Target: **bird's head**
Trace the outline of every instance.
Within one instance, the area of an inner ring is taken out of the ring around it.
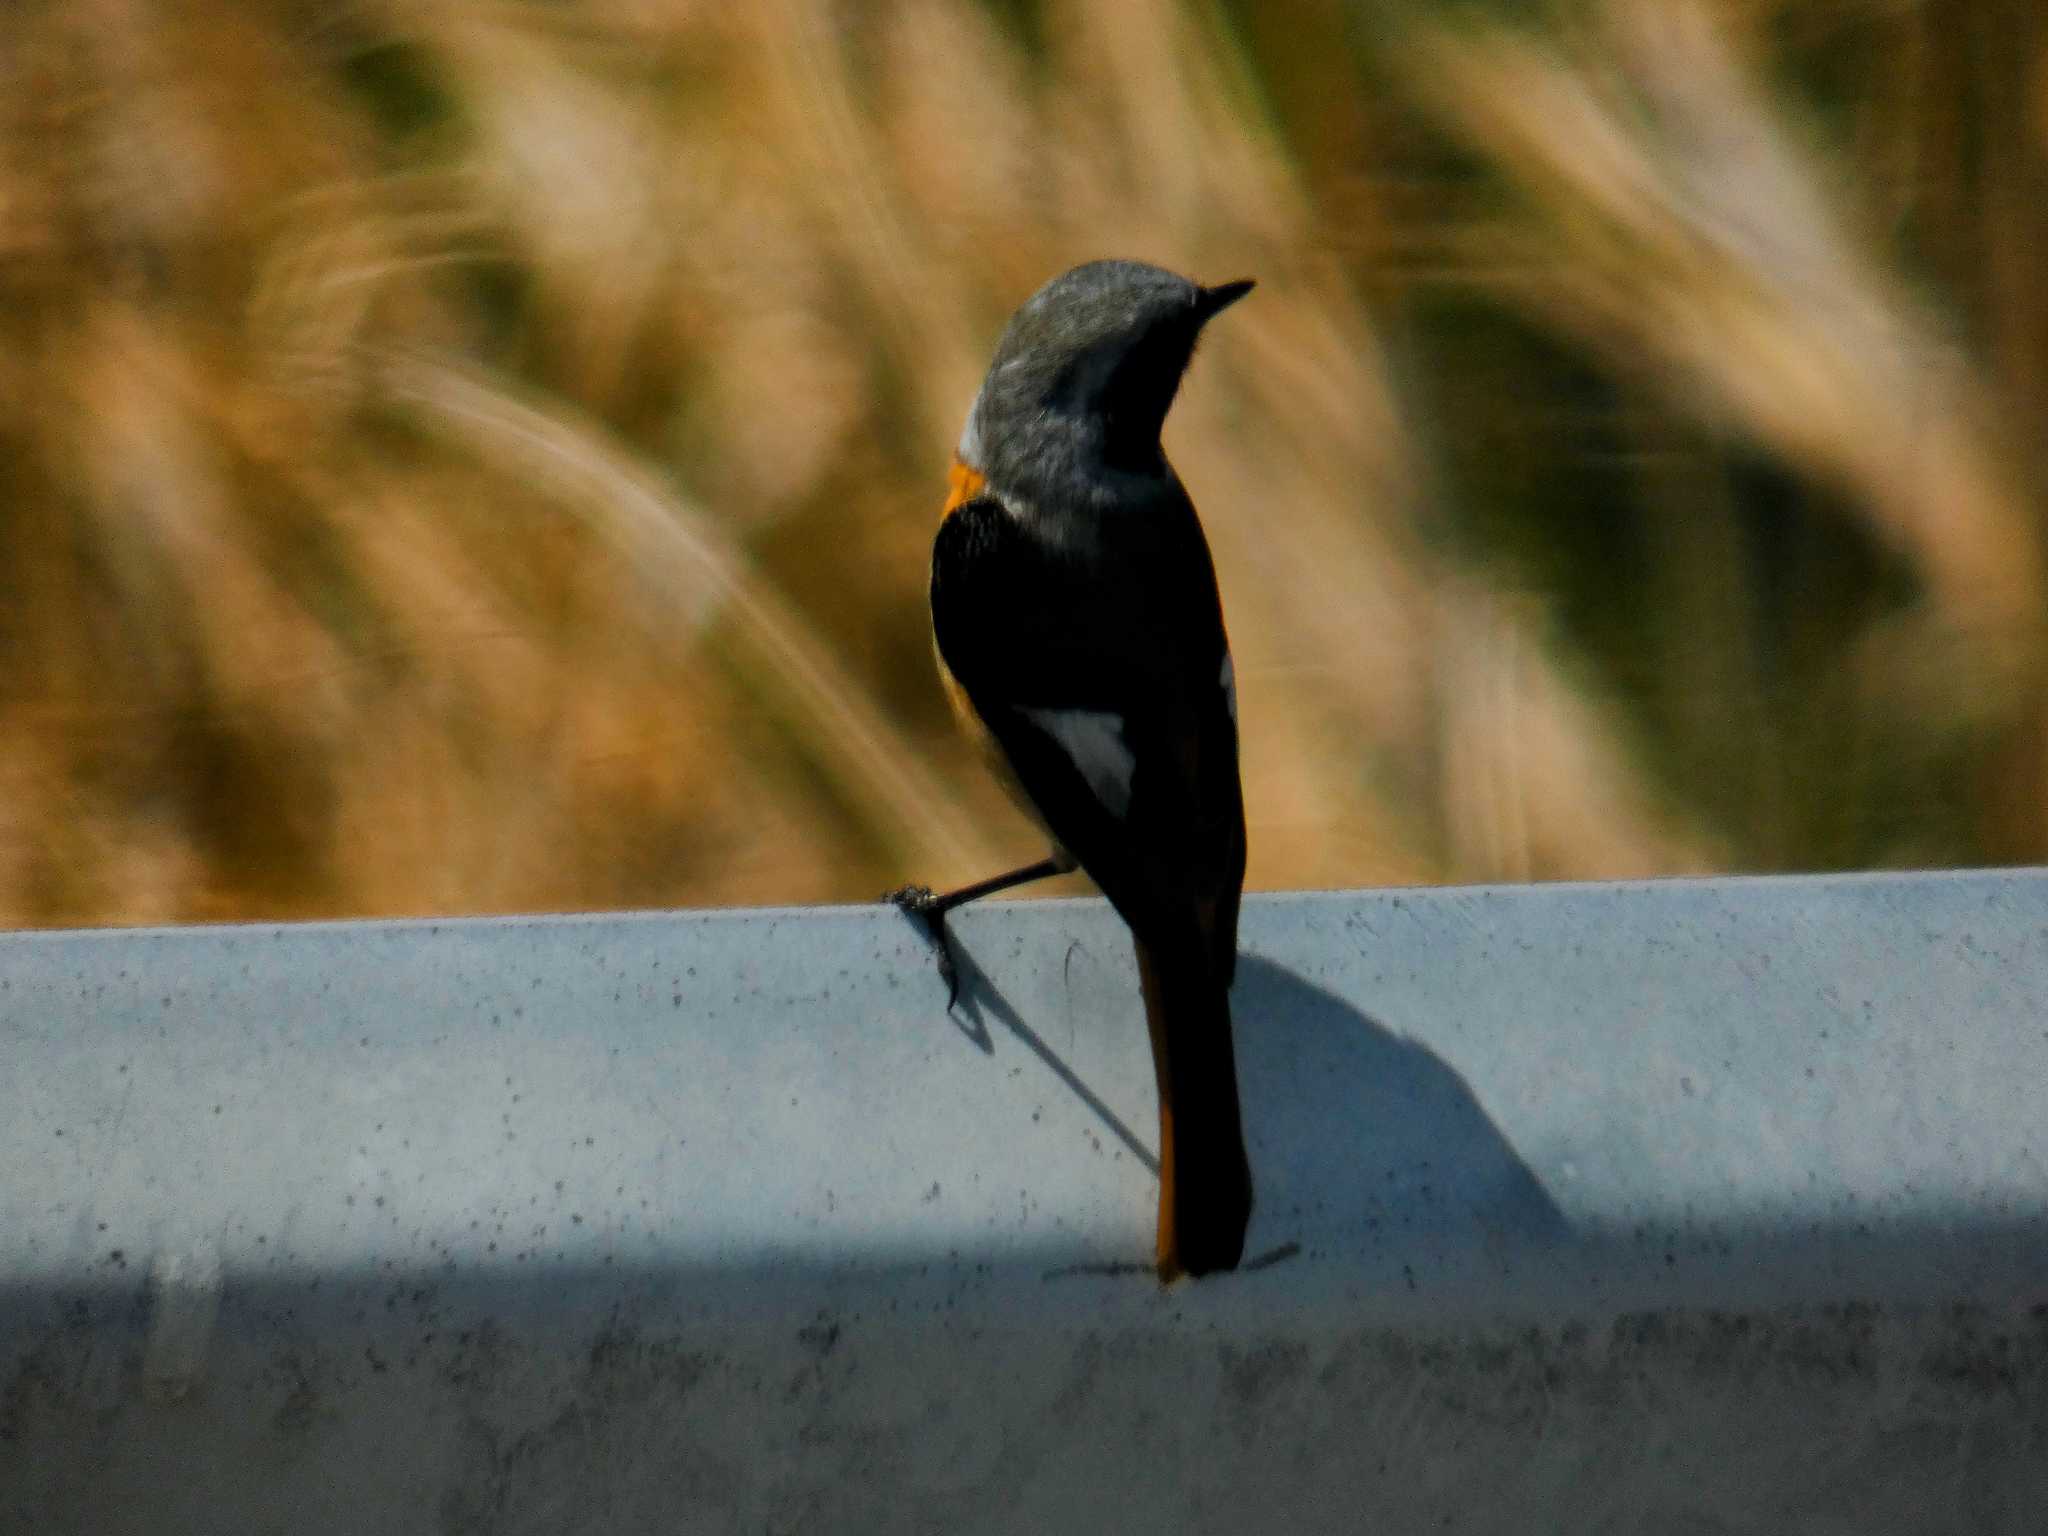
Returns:
[[[1156,474],[1162,467],[1159,433],[1204,325],[1254,286],[1250,279],[1204,287],[1154,265],[1108,259],[1076,267],[1045,285],[1012,315],[960,440],[960,458],[996,483],[1028,498],[1073,491],[1077,475],[1088,489],[1105,469],[1113,476]]]

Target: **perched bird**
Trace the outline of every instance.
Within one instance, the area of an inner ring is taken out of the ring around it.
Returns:
[[[1078,866],[1099,886],[1133,933],[1157,1080],[1161,1128],[1157,1268],[1162,1279],[1234,1268],[1241,1258],[1253,1189],[1243,1140],[1229,1005],[1246,850],[1238,755],[1235,682],[1210,552],[1192,503],[1161,449],[1160,429],[1205,324],[1253,288],[1248,279],[1207,288],[1146,263],[1101,260],[1075,268],[1041,288],[1009,320],[958,444],[931,567],[930,599],[940,674],[961,721],[1053,844],[1048,859],[943,896],[912,886],[889,898],[926,919],[949,984],[954,985],[943,917],[962,902]]]

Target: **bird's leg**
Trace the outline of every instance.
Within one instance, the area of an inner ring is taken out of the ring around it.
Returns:
[[[929,918],[942,918],[945,913],[978,899],[1045,878],[1069,872],[1075,867],[1071,860],[1055,855],[1036,862],[941,895],[935,895],[925,886],[906,886],[886,894],[884,899],[908,911],[913,911]]]
[[[927,887],[910,884],[887,893],[881,898],[922,921],[933,943],[941,976],[948,987],[949,1009],[957,1002],[959,989],[958,973],[944,919],[950,911],[981,898],[1055,875],[1071,872],[1076,867],[1073,860],[1059,851],[1047,858],[944,894],[935,894]]]

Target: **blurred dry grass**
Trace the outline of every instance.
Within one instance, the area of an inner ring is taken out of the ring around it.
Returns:
[[[2023,0],[1272,6],[1137,0],[362,5],[319,8],[257,0],[23,2],[0,10],[0,922],[20,924],[867,898],[900,879],[962,880],[1037,849],[947,723],[929,665],[921,586],[946,455],[1001,319],[1047,275],[1105,253],[1263,285],[1210,341],[1168,432],[1216,544],[1241,676],[1256,886],[2042,859],[2048,847],[2041,475],[2048,394],[2048,20]]]

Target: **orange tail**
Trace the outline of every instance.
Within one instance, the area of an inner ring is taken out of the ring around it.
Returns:
[[[1137,940],[1136,951],[1157,1079],[1160,1114],[1160,1190],[1156,1265],[1162,1281],[1235,1268],[1241,1257],[1252,1205],[1252,1181],[1243,1139],[1227,988],[1204,940],[1191,928],[1184,939]]]

